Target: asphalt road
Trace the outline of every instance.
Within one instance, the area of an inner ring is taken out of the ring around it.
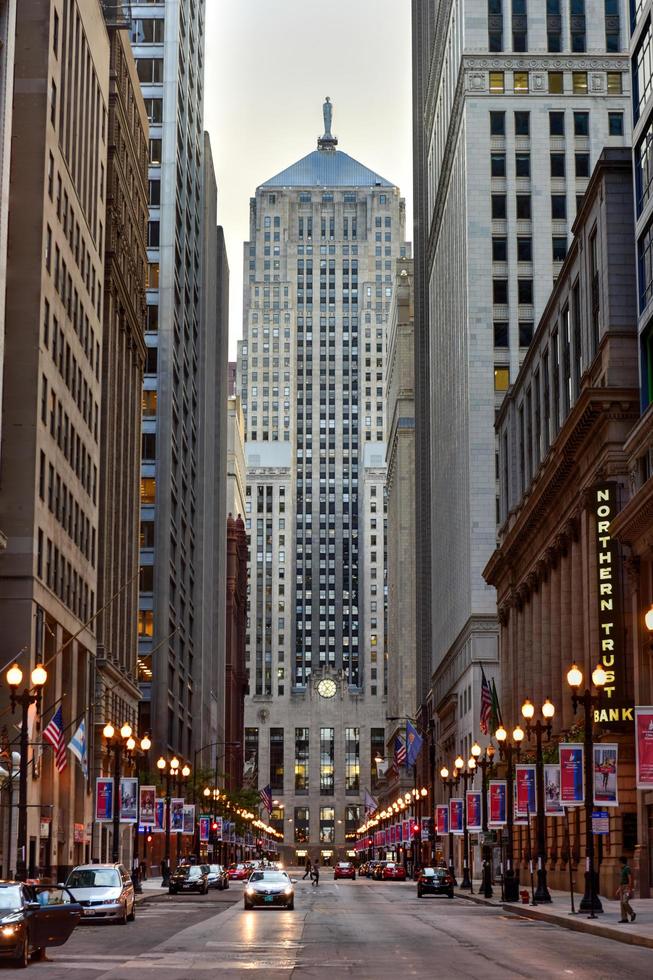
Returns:
[[[206,898],[191,896],[163,898],[139,906],[136,922],[125,926],[88,925],[78,928],[64,948],[50,950],[47,962],[31,964],[30,975],[48,980],[134,980],[140,974],[156,974],[157,980],[208,980],[254,976],[272,980],[279,978],[334,980],[349,977],[376,979],[406,977],[482,980],[511,980],[515,978],[575,978],[581,980],[626,980],[653,977],[653,952],[525,919],[459,899],[432,898],[417,900],[413,884],[370,882],[366,880],[334,882],[327,873],[317,889],[299,880],[294,913],[276,910],[242,911],[242,885],[234,884],[226,893],[212,893]],[[8,964],[0,964],[0,976],[11,969]]]

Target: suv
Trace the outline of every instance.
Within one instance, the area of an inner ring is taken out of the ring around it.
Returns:
[[[70,873],[65,883],[75,899],[82,907],[82,921],[93,919],[112,919],[123,925],[135,919],[135,895],[131,877],[122,864],[92,864],[75,867]]]
[[[447,868],[438,868],[426,867],[421,869],[417,883],[417,897],[421,898],[426,894],[443,894],[452,900],[454,896],[453,880]]]

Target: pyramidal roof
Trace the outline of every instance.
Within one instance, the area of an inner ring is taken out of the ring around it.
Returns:
[[[392,183],[343,152],[337,150],[338,139],[331,132],[333,108],[330,98],[326,97],[323,107],[324,126],[325,130],[324,135],[318,138],[318,148],[314,151],[259,186],[264,187],[369,187],[373,186],[394,187]]]
[[[376,186],[393,187],[392,183],[359,162],[344,152],[329,148],[319,148],[263,183],[262,187],[280,186],[291,187],[332,187],[345,186],[364,187]]]

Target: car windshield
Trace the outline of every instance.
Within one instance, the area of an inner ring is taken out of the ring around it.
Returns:
[[[351,867],[350,863],[344,862],[340,862],[339,865],[340,868],[344,868],[347,869]]]
[[[391,862],[386,863],[386,867],[391,869],[396,867],[395,863]]]
[[[223,868],[219,865],[214,864],[209,866],[211,873],[221,873],[222,869]]]
[[[199,866],[204,873],[208,873],[215,869],[213,867],[206,864],[203,864]]]
[[[0,909],[4,910],[11,909],[17,909],[22,907],[22,900],[20,888],[19,886],[8,886],[0,889]]]
[[[69,888],[79,888],[119,887],[121,883],[120,875],[116,869],[77,869],[72,871],[66,883]]]
[[[283,873],[272,871],[256,871],[252,873],[250,881],[254,882],[263,880],[267,881],[280,882],[287,882],[288,880],[287,876]]]

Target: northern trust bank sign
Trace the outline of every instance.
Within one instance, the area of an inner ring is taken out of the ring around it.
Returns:
[[[594,722],[611,725],[634,721],[633,703],[629,703],[625,659],[624,633],[621,600],[621,572],[619,547],[610,534],[610,525],[617,513],[618,484],[610,483],[595,488],[592,492],[593,507],[596,524],[596,571],[598,582],[599,661],[606,672],[607,681],[602,691],[602,703],[594,712]]]

